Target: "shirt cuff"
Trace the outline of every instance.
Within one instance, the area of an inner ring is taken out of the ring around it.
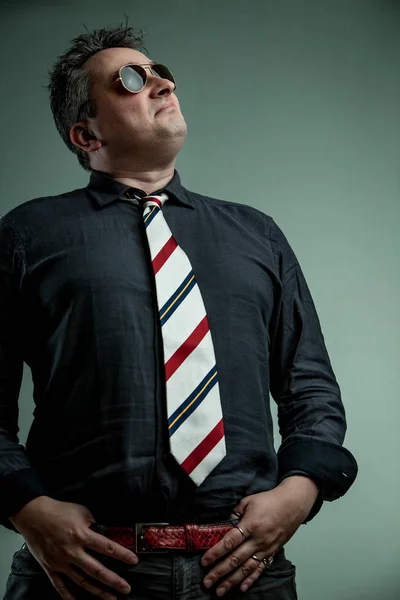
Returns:
[[[321,496],[324,501],[333,501],[344,495],[352,485],[357,475],[358,469],[357,463],[354,457],[346,448],[334,443],[315,440],[302,440],[293,442],[287,445],[283,445],[278,449],[279,481],[287,476],[289,472],[301,471],[315,481],[319,488]]]
[[[11,522],[8,517],[19,511],[26,504],[35,498],[43,495],[50,496],[42,485],[35,471],[31,468],[25,468],[13,472],[0,478],[0,524],[13,531],[19,533]]]

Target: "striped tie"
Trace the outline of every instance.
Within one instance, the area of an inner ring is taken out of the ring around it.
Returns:
[[[166,193],[155,196],[148,196],[140,199],[155,279],[160,322],[163,340],[166,386],[168,427],[171,453],[196,485],[200,485],[208,475],[220,462],[226,454],[223,418],[219,392],[218,375],[211,333],[202,297],[189,260],[174,238],[161,210],[163,204],[168,198]]]

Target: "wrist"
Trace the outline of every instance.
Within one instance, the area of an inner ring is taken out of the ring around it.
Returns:
[[[50,501],[54,501],[55,500],[45,495],[39,496],[31,500],[24,505],[19,510],[8,517],[9,521],[13,524],[15,528],[19,531],[25,522],[30,519],[31,512],[37,510],[45,505]]]
[[[292,475],[283,479],[279,485],[283,489],[285,489],[290,495],[299,499],[300,503],[304,510],[309,512],[317,499],[320,490],[317,484],[309,477],[301,475]]]

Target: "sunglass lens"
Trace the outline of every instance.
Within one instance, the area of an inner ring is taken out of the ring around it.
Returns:
[[[128,65],[123,68],[121,72],[121,77],[123,82],[127,89],[131,90],[133,92],[138,92],[144,87],[145,79],[145,71],[141,67],[137,67],[134,65]]]
[[[134,64],[123,67],[121,71],[121,78],[126,88],[133,92],[138,92],[142,90],[145,84],[146,78],[146,72],[144,68],[139,65],[132,65]],[[166,66],[160,64],[156,64],[151,66],[151,69],[154,75],[171,81],[176,86],[175,79],[171,72]]]

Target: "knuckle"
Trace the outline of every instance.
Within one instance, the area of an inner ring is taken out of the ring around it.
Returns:
[[[99,579],[97,580],[104,581],[105,579],[106,571],[104,567],[99,567],[101,566],[94,568],[93,574],[94,578]]]
[[[240,564],[240,560],[238,556],[236,555],[231,555],[229,558],[229,562],[230,566],[234,568],[238,566]]]
[[[82,545],[86,544],[87,540],[87,536],[84,530],[79,529],[72,532],[72,537],[74,540],[75,541]]]
[[[236,547],[236,544],[232,536],[227,536],[224,540],[224,545],[226,550],[229,551]]]
[[[66,592],[66,588],[64,586],[58,585],[54,585],[55,590],[61,595],[62,595]]]
[[[247,530],[249,535],[253,536],[257,531],[260,525],[260,522],[257,520],[251,520],[247,525]]]
[[[54,575],[49,571],[45,570],[51,583],[54,588],[59,595],[59,596],[65,600],[71,600],[71,596],[60,578]]]
[[[80,580],[76,580],[76,583],[88,592],[92,594],[93,595],[98,596],[105,599],[106,600],[115,600],[115,596],[111,595],[110,593],[95,586],[87,580],[86,579],[82,579]]]
[[[253,569],[247,564],[243,564],[241,568],[242,572],[245,577],[249,575],[253,572]]]
[[[64,561],[65,559],[70,562],[73,562],[76,558],[76,546],[69,546],[71,545],[60,548],[61,552],[61,554],[58,558],[58,560],[60,560]],[[54,568],[56,567],[51,567]]]
[[[258,574],[264,573],[262,572],[265,570],[265,566],[262,562],[262,564],[258,565],[256,569],[256,572],[258,572]]]
[[[78,585],[84,588],[89,588],[90,586],[90,584],[88,580],[84,578],[80,579],[77,579],[76,582]]]
[[[213,583],[217,580],[222,576],[222,573],[217,569],[211,573],[211,572],[207,574],[207,578],[211,580]]]
[[[65,587],[60,585],[54,586],[55,588],[55,589],[60,596],[62,598],[65,600],[69,600],[71,597],[69,593]]]
[[[105,548],[105,554],[109,555],[107,556],[112,556],[116,554],[116,550],[115,546],[111,543],[108,543]]]

